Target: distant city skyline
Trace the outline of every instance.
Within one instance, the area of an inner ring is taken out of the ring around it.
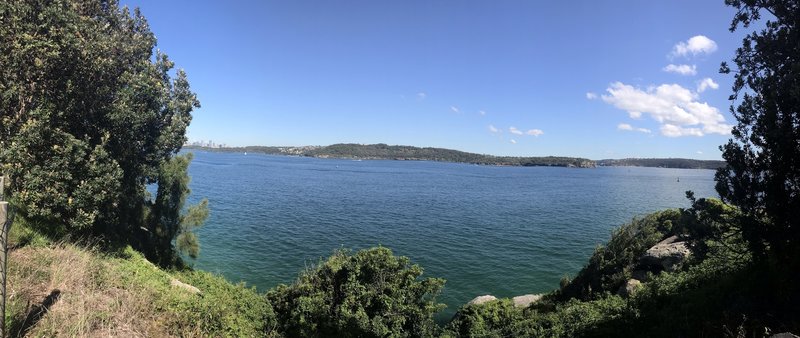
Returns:
[[[744,33],[727,31],[735,11],[716,1],[535,3],[520,1],[476,2],[384,2],[358,1],[343,3],[297,1],[228,3],[142,0],[122,3],[142,10],[159,42],[159,48],[185,69],[203,107],[196,110],[188,134],[190,141],[215,140],[233,146],[263,145],[270,146],[328,145],[337,143],[388,144],[446,148],[484,154],[522,156],[560,155],[590,158],[661,157],[720,159],[718,146],[726,142],[735,120],[728,111],[733,76],[717,73],[721,61],[730,61]]]

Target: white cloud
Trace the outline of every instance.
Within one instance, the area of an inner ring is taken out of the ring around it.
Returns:
[[[501,131],[499,129],[492,125],[488,125],[488,128],[491,133],[500,133]]]
[[[521,135],[524,133],[513,126],[509,128],[509,132],[513,134],[520,135]]]
[[[670,64],[665,67],[662,70],[666,72],[670,72],[675,73],[682,75],[696,75],[697,73],[695,65],[679,64],[681,65]]]
[[[702,151],[698,151],[695,153],[699,154],[703,154],[703,152]]]
[[[631,131],[635,131],[645,133],[649,133],[653,132],[650,130],[651,129],[634,127],[629,124],[625,123],[619,123],[617,127],[618,130]]]
[[[698,85],[697,92],[700,93],[704,92],[705,90],[709,88],[714,89],[718,89],[719,85],[710,78],[704,78],[704,79],[700,81]]]
[[[689,56],[694,56],[700,54],[710,54],[717,50],[717,45],[714,41],[703,35],[697,35],[684,42],[680,42],[673,47],[672,56],[680,56],[684,57]]]
[[[669,137],[688,136],[702,136],[709,133],[724,134],[729,134],[732,126],[727,124],[724,117],[717,108],[711,106],[707,103],[698,101],[698,94],[676,84],[664,84],[644,90],[618,82],[614,82],[607,89],[608,94],[601,96],[602,100],[620,109],[627,111],[632,118],[637,118],[646,114],[662,125],[660,129],[662,134]]]
[[[480,114],[478,115],[485,116],[486,114],[486,112],[482,110],[478,112]]]
[[[460,113],[460,112],[459,108],[458,108],[454,106],[450,106],[451,111],[455,113]]]
[[[702,136],[704,135],[702,130],[698,128],[686,128],[678,126],[671,124],[665,124],[661,126],[661,131],[662,135],[669,137],[694,136]]]
[[[418,100],[422,100],[426,99],[427,95],[427,94],[423,92],[420,92],[416,94],[416,95],[418,99]]]
[[[542,130],[538,129],[531,129],[526,132],[527,136],[528,135],[537,137],[545,133]]]
[[[586,98],[590,100],[596,99],[598,97],[596,93],[591,92],[587,92],[586,94]]]
[[[510,141],[512,144],[516,144],[518,142],[514,139],[510,139]]]

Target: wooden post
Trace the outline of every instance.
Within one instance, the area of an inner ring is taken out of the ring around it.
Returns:
[[[7,246],[8,232],[11,222],[8,218],[8,202],[4,201],[0,201],[0,226],[2,226],[2,232],[0,232],[0,246],[2,246],[0,253],[0,279],[0,337],[5,337],[6,327],[5,319],[6,307],[6,297],[7,261],[7,252],[8,244]]]

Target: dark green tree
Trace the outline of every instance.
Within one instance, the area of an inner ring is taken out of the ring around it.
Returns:
[[[140,10],[120,9],[116,0],[20,0],[16,1],[0,1],[0,157],[1,171],[10,178],[9,194],[20,215],[39,228],[55,235],[100,235],[115,242],[130,242],[140,248],[162,242],[150,240],[161,222],[148,223],[146,219],[150,205],[146,186],[166,177],[162,169],[180,149],[185,140],[185,131],[192,118],[191,113],[199,104],[182,70],[173,71],[174,63],[164,54],[154,51],[156,40]],[[166,231],[177,236],[187,232]]]
[[[269,291],[267,296],[278,317],[279,331],[290,337],[431,337],[439,330],[432,316],[444,306],[434,301],[444,284],[444,279],[431,278],[419,279],[424,270],[417,265],[412,265],[407,257],[394,256],[388,248],[378,247],[351,254],[345,251],[339,251],[317,266],[301,274],[296,282],[289,286],[281,285]]]
[[[740,208],[742,216],[737,220],[754,256],[761,260],[771,256],[780,260],[797,258],[800,238],[800,30],[800,0],[726,0],[726,4],[737,10],[730,28],[734,32],[738,27],[747,28],[766,17],[764,27],[747,35],[736,52],[733,69],[723,62],[721,72],[734,72],[734,80],[731,111],[738,122],[732,131],[733,138],[721,148],[727,166],[718,170],[716,189],[724,201]]]
[[[190,207],[183,213],[187,196],[190,194],[189,179],[187,168],[193,156],[189,154],[176,156],[163,163],[159,171],[157,196],[151,208],[151,217],[148,221],[153,232],[150,239],[155,244],[148,246],[151,251],[151,256],[163,265],[173,265],[179,259],[176,253],[183,253],[194,259],[199,253],[199,243],[193,229],[203,224],[208,216],[208,201],[205,199],[198,204]],[[174,250],[172,243],[175,239]]]

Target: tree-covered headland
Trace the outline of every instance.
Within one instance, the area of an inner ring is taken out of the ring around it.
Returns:
[[[432,318],[443,307],[436,300],[446,281],[425,276],[422,268],[382,247],[353,252],[341,250],[302,271],[295,282],[259,292],[242,284],[234,285],[218,276],[183,266],[181,258],[200,254],[194,230],[208,215],[207,201],[186,207],[189,179],[186,173],[192,155],[178,155],[193,111],[199,104],[185,76],[162,52],[154,52],[156,41],[140,11],[121,8],[116,1],[80,0],[21,0],[0,2],[0,169],[9,182],[6,192],[14,211],[8,274],[10,291],[5,315],[7,336],[193,336],[342,337],[668,337],[713,336],[762,337],[781,332],[800,332],[800,216],[800,127],[800,1],[725,0],[736,12],[730,30],[765,24],[745,37],[730,66],[724,62],[720,70],[735,77],[731,110],[737,122],[732,139],[722,147],[725,164],[715,175],[720,199],[699,199],[687,192],[691,208],[667,210],[639,217],[613,231],[609,242],[596,248],[584,267],[575,276],[564,276],[557,289],[522,307],[509,298],[463,305],[449,322],[439,324]],[[327,149],[306,149],[320,156],[346,153],[378,157],[409,153],[403,158],[423,160],[427,150],[371,146],[337,145]],[[455,159],[471,161],[468,153],[450,153]],[[654,260],[660,252],[667,252],[666,260]],[[428,156],[440,156],[443,152],[433,149]]]

